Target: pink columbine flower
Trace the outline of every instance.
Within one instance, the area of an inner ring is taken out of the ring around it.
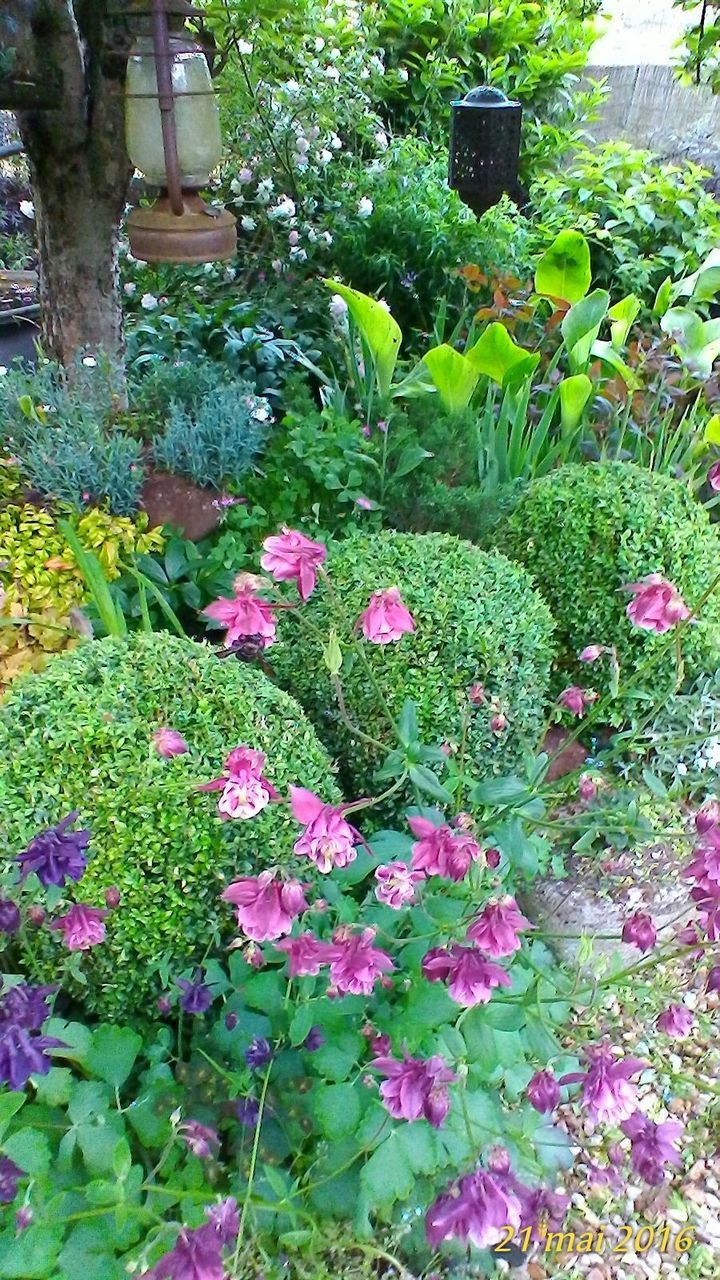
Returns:
[[[412,847],[412,866],[414,870],[422,871],[427,875],[437,875],[456,881],[462,880],[466,875],[473,860],[480,857],[480,849],[476,841],[464,831],[455,831],[447,824],[435,825],[431,820],[418,816],[409,816],[408,821],[411,830],[419,839]]]
[[[637,1098],[636,1086],[631,1082],[631,1077],[643,1071],[647,1064],[638,1059],[630,1058],[623,1060],[616,1059],[608,1046],[598,1045],[588,1049],[586,1053],[589,1064],[587,1072],[571,1073],[560,1078],[560,1085],[582,1082],[582,1097],[592,1119],[596,1121],[617,1123],[628,1118],[636,1108]]]
[[[698,811],[694,819],[696,828],[699,834],[703,835],[709,832],[712,828],[720,826],[720,805],[717,800],[711,799],[704,804]]]
[[[153,745],[160,756],[167,758],[186,753],[188,749],[188,744],[179,732],[167,726],[163,726],[156,729],[152,736]]]
[[[449,949],[433,948],[423,957],[422,968],[424,976],[431,981],[443,981],[448,983],[448,993],[455,1002],[466,1007],[489,1002],[494,988],[511,986],[511,980],[505,970],[488,960],[475,948],[452,944]]]
[[[715,492],[720,491],[720,461],[717,461],[712,464],[707,473],[707,481],[710,486]]]
[[[458,1078],[446,1065],[441,1055],[434,1055],[426,1060],[405,1055],[402,1061],[387,1055],[374,1058],[370,1065],[387,1077],[380,1087],[380,1094],[389,1113],[394,1118],[412,1122],[423,1117],[435,1128],[441,1127],[447,1116],[450,1104],[448,1085]]]
[[[694,1015],[690,1010],[680,1004],[671,1004],[657,1019],[657,1028],[673,1038],[684,1038],[691,1030],[694,1024]]]
[[[322,967],[330,962],[332,945],[321,941],[309,933],[304,933],[295,937],[286,939],[276,943],[276,950],[285,952],[288,957],[288,972],[290,977],[313,976],[318,975]]]
[[[446,1238],[453,1237],[465,1243],[471,1243],[479,1249],[485,1249],[499,1242],[507,1230],[518,1231],[521,1221],[522,1205],[512,1181],[503,1176],[478,1169],[453,1184],[434,1201],[426,1215],[426,1234],[431,1247],[435,1250]]]
[[[396,586],[373,594],[367,607],[358,620],[358,624],[362,629],[364,636],[369,642],[383,645],[400,639],[404,633],[413,633],[415,629],[414,621],[401,599],[399,591]]]
[[[295,880],[279,881],[274,870],[268,870],[255,877],[243,877],[232,883],[221,895],[222,899],[236,905],[238,925],[248,938],[256,942],[274,940],[290,932],[294,919],[308,908],[302,884]]]
[[[103,942],[106,934],[104,920],[108,913],[105,909],[94,908],[85,904],[74,904],[64,916],[59,917],[52,923],[51,928],[63,931],[63,940],[68,949],[84,951]]]
[[[642,952],[648,951],[655,946],[657,939],[657,931],[651,917],[647,914],[640,912],[636,912],[624,922],[621,937],[623,942],[635,946]]]
[[[297,855],[308,857],[317,867],[321,873],[329,873],[335,867],[345,867],[357,858],[356,843],[360,837],[358,832],[345,820],[343,808],[324,803],[318,796],[306,789],[290,786],[292,812],[296,819],[305,826],[305,830],[292,847]]]
[[[675,586],[660,574],[654,572],[635,583],[626,585],[622,589],[632,593],[633,598],[627,606],[626,613],[631,622],[638,627],[661,634],[669,630],[679,622],[690,618],[690,611]]]
[[[312,593],[316,585],[318,568],[327,559],[327,549],[325,545],[314,541],[298,531],[290,529],[284,526],[281,535],[267,537],[263,544],[265,551],[260,560],[261,566],[279,582],[295,580],[302,600],[306,601]]]
[[[375,873],[376,884],[375,894],[378,901],[396,910],[400,910],[406,905],[415,901],[415,887],[425,879],[424,871],[410,868],[404,861],[394,861],[377,867]]]
[[[217,806],[222,819],[250,819],[260,812],[272,801],[278,801],[282,798],[263,773],[266,759],[264,753],[242,744],[231,751],[226,758],[223,772],[219,777],[196,788],[202,792],[223,791]]]
[[[536,1073],[530,1081],[527,1087],[527,1097],[533,1107],[540,1113],[552,1112],[558,1105],[560,1098],[560,1086],[552,1071],[545,1070]]]
[[[678,1145],[684,1132],[684,1127],[680,1122],[671,1120],[657,1125],[640,1111],[635,1111],[621,1126],[624,1133],[631,1141],[631,1162],[633,1170],[649,1184],[655,1186],[662,1184],[665,1180],[665,1164],[681,1167]]]
[[[219,1150],[220,1142],[217,1132],[213,1128],[205,1126],[194,1120],[189,1120],[179,1125],[178,1131],[189,1150],[200,1159],[207,1159],[216,1155]]]
[[[578,791],[581,800],[586,803],[594,800],[597,795],[598,789],[597,784],[590,774],[582,774],[579,780]]]
[[[358,934],[350,935],[340,931],[334,935],[328,954],[330,962],[330,979],[333,987],[342,994],[355,994],[370,995],[379,977],[395,968],[392,958],[384,951],[373,946],[376,931],[372,928],[365,928]]]
[[[532,926],[520,911],[514,898],[508,895],[498,901],[489,901],[482,912],[468,927],[466,937],[493,958],[498,958],[512,954],[521,948],[522,943],[519,934]]]
[[[585,690],[578,686],[573,685],[566,688],[558,697],[558,705],[566,709],[576,717],[580,717],[584,714],[586,707],[591,705],[598,699],[598,694],[591,690]]]
[[[273,605],[259,596],[253,575],[241,575],[235,580],[233,597],[222,597],[208,606],[202,611],[206,616],[219,622],[226,628],[225,647],[230,647],[241,639],[252,638],[264,648],[270,647],[275,638],[277,624]]]
[[[594,663],[602,654],[606,652],[606,646],[595,644],[591,644],[582,649],[578,655],[579,660],[586,663]]]

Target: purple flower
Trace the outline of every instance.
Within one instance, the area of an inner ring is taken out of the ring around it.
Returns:
[[[10,1158],[2,1156],[0,1160],[0,1204],[10,1204],[16,1198],[18,1181],[24,1176],[23,1172]]]
[[[14,902],[8,899],[0,899],[0,931],[9,935],[13,934],[18,930],[21,920],[19,909]]]
[[[491,900],[485,906],[484,910],[468,927],[466,937],[479,948],[493,958],[499,958],[512,954],[521,948],[521,941],[518,935],[530,927],[529,922],[520,911],[514,898],[508,895],[498,901]]]
[[[210,1206],[205,1209],[209,1222],[217,1234],[222,1244],[229,1245],[234,1243],[238,1234],[240,1221],[235,1197],[229,1197],[215,1205]]]
[[[226,1014],[224,1020],[225,1028],[230,1032],[234,1030],[238,1023],[238,1015],[234,1012],[231,1011]]]
[[[631,1077],[645,1069],[647,1064],[635,1058],[617,1060],[607,1046],[601,1045],[589,1048],[586,1053],[589,1064],[587,1072],[573,1073],[562,1077],[558,1083],[563,1084],[582,1082],[582,1098],[593,1120],[604,1122],[611,1121],[616,1123],[628,1118],[636,1108],[636,1087],[631,1082]]]
[[[179,1003],[184,1012],[195,1015],[203,1014],[208,1010],[213,1000],[213,996],[209,987],[204,981],[202,969],[197,969],[191,982],[182,978],[174,980],[182,993]]]
[[[17,1211],[15,1215],[15,1222],[16,1232],[19,1234],[29,1226],[33,1220],[33,1213],[29,1206],[23,1204]]]
[[[690,1010],[681,1005],[671,1004],[657,1019],[657,1024],[658,1029],[675,1038],[684,1038],[690,1031],[694,1023],[694,1016]]]
[[[501,1174],[477,1170],[453,1184],[435,1200],[426,1214],[426,1230],[429,1243],[434,1249],[447,1238],[453,1237],[465,1243],[471,1243],[481,1250],[493,1245],[501,1239],[505,1228],[519,1229],[523,1207],[507,1177]]]
[[[225,1280],[226,1270],[222,1255],[223,1247],[231,1245],[237,1237],[239,1226],[236,1202],[231,1198],[205,1210],[209,1222],[193,1230],[183,1227],[172,1250],[162,1258],[146,1276],[145,1280]]]
[[[236,1099],[235,1105],[235,1113],[241,1124],[249,1128],[254,1128],[257,1123],[259,1116],[259,1105],[257,1101],[250,1097]]]
[[[473,947],[465,947],[453,943],[449,949],[433,948],[423,957],[422,972],[429,981],[447,981],[449,995],[456,1003],[469,1007],[490,1001],[494,988],[511,986],[511,979],[500,966],[490,961]]]
[[[172,1006],[170,999],[166,995],[162,995],[158,998],[156,1007],[161,1016],[165,1016],[170,1013]]]
[[[560,1099],[560,1088],[557,1080],[551,1071],[544,1070],[536,1073],[530,1081],[527,1088],[527,1096],[533,1107],[540,1113],[551,1112],[556,1108]]]
[[[260,1037],[254,1037],[244,1055],[248,1067],[252,1070],[256,1070],[261,1068],[267,1064],[272,1058],[272,1047],[267,1039]]]
[[[31,987],[23,983],[7,989],[0,1001],[0,1036],[11,1023],[31,1031],[40,1029],[49,1016],[48,997],[58,989],[54,986]]]
[[[189,1120],[180,1124],[178,1131],[191,1153],[202,1159],[206,1159],[217,1154],[220,1145],[218,1134],[213,1128],[205,1126],[194,1120]]]
[[[447,1085],[458,1078],[446,1065],[442,1057],[435,1055],[425,1060],[406,1056],[401,1060],[388,1056],[374,1058],[370,1065],[387,1077],[380,1087],[380,1094],[388,1111],[393,1118],[413,1121],[423,1117],[436,1129],[443,1124],[448,1112],[450,1103]]]
[[[77,882],[84,873],[87,863],[85,852],[92,834],[87,830],[71,831],[67,830],[78,818],[78,811],[73,811],[58,824],[37,834],[17,860],[21,867],[21,879],[34,872],[45,888],[50,885],[63,886],[68,879]]]
[[[706,984],[706,991],[709,993],[720,991],[720,966],[715,966],[709,971]]]
[[[624,943],[636,946],[642,952],[650,950],[655,946],[657,939],[657,931],[651,917],[647,914],[640,912],[636,912],[627,918],[623,926],[621,938]]]
[[[302,1043],[302,1048],[309,1052],[315,1052],[325,1044],[325,1037],[320,1027],[314,1024],[310,1029],[305,1039]]]
[[[106,909],[93,908],[87,904],[74,903],[66,914],[56,919],[49,927],[63,932],[63,939],[68,950],[76,950],[85,951],[103,942],[106,934],[104,920],[108,913]]]
[[[677,1146],[684,1131],[683,1124],[672,1120],[657,1124],[650,1120],[640,1111],[635,1111],[621,1126],[624,1134],[631,1139],[631,1161],[633,1169],[650,1185],[660,1185],[665,1179],[664,1165],[669,1164],[679,1168],[681,1162]]]
[[[45,1055],[45,1050],[56,1047],[63,1047],[63,1042],[55,1038],[36,1034],[16,1025],[10,1025],[0,1036],[0,1082],[8,1084],[12,1090],[19,1091],[23,1089],[31,1075],[47,1075],[52,1064],[51,1059]]]

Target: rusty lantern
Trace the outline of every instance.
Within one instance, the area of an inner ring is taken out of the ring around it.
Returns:
[[[129,247],[136,258],[150,262],[201,263],[228,259],[236,253],[236,220],[227,210],[206,204],[198,192],[209,184],[210,175],[222,156],[219,114],[204,49],[183,31],[170,34],[167,15],[173,11],[173,0],[151,0],[151,35],[139,37],[128,58],[126,93],[126,141],[131,161],[150,183],[162,189],[153,206],[136,208],[128,216]]]
[[[462,200],[478,217],[499,201],[504,192],[521,204],[527,200],[518,180],[522,108],[519,102],[509,99],[501,90],[486,85],[473,89],[461,100],[452,102],[449,160],[449,186],[457,191]]]

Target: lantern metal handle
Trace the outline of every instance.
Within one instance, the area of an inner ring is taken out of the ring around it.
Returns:
[[[152,0],[152,35],[156,72],[168,195],[172,212],[177,216],[182,216],[184,208],[177,143],[169,34],[166,6],[166,0]]]

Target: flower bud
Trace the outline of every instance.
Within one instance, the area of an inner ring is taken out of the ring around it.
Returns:
[[[527,1097],[533,1107],[540,1113],[553,1111],[558,1105],[560,1098],[560,1085],[550,1070],[537,1072],[530,1081],[527,1088]]]
[[[121,899],[120,892],[116,886],[110,886],[105,890],[104,897],[106,905],[109,909],[115,909],[119,906]]]
[[[34,904],[29,907],[27,911],[27,918],[29,923],[35,926],[39,926],[43,924],[46,914],[44,909],[41,905]]]
[[[578,790],[580,798],[584,802],[592,801],[596,797],[598,789],[595,780],[588,774],[582,774],[579,780]]]
[[[641,951],[648,951],[655,946],[657,939],[657,931],[650,916],[641,912],[636,912],[625,921],[621,936],[624,943],[636,946]]]

